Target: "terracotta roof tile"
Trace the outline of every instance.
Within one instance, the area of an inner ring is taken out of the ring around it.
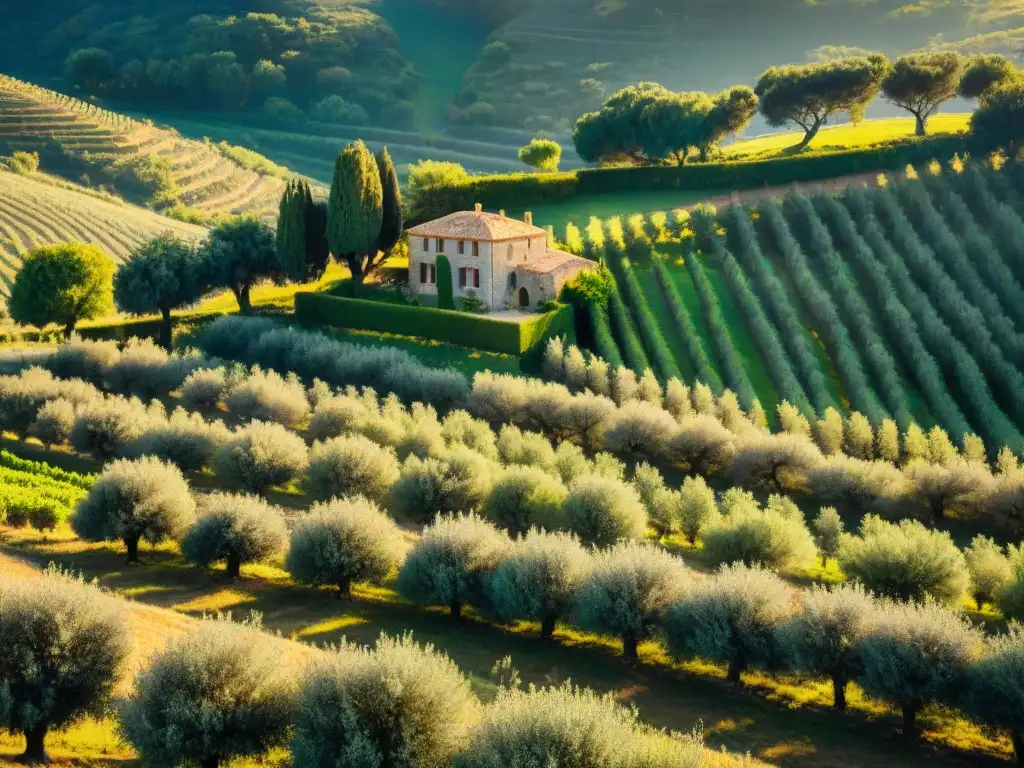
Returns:
[[[527,237],[546,236],[546,231],[522,221],[486,212],[463,211],[454,213],[433,221],[424,223],[412,228],[408,232],[410,236],[484,241],[491,242]]]
[[[546,274],[564,268],[597,268],[595,262],[561,251],[549,249],[545,255],[539,259],[515,266],[517,271],[539,274]]]

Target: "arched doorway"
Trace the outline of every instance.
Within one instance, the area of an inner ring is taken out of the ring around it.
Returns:
[[[519,306],[524,308],[529,306],[530,303],[529,298],[529,294],[526,287],[520,288],[518,293],[519,301]]]

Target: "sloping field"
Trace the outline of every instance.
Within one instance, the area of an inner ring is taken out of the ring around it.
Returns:
[[[204,142],[186,139],[175,133],[30,84],[0,74],[0,142],[15,150],[38,151],[57,144],[71,154],[89,154],[124,159],[136,156],[153,156],[167,161],[176,187],[175,199],[185,205],[206,211],[265,214],[275,210],[284,186],[283,179],[273,176],[263,176],[242,167],[223,156]]]
[[[39,246],[70,241],[96,244],[118,262],[133,248],[159,234],[169,231],[189,240],[201,240],[207,232],[204,228],[172,220],[148,210],[110,199],[105,199],[68,183],[42,176],[26,177],[0,170],[0,300],[7,295],[24,253]]]
[[[611,330],[623,360],[635,367],[645,359],[662,379],[681,371],[705,382],[714,389],[731,388],[746,406],[756,397],[770,414],[785,399],[811,417],[830,407],[863,412],[875,425],[890,417],[900,425],[943,426],[951,435],[978,434],[992,447],[1024,447],[1024,271],[1018,244],[1024,240],[1024,173],[1017,169],[996,170],[975,166],[955,170],[933,167],[916,178],[883,187],[856,185],[842,192],[812,192],[719,208],[713,228],[698,220],[674,233],[662,217],[633,216],[626,224],[624,238],[609,237],[608,259],[616,274],[630,322],[616,321],[615,307],[610,307]],[[618,224],[606,222],[605,231],[620,232]]]

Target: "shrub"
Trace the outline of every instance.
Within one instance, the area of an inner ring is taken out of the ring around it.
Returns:
[[[719,420],[705,413],[681,421],[679,430],[672,441],[669,455],[673,462],[683,464],[692,473],[706,478],[729,466],[736,452],[736,436],[724,427]]]
[[[1003,584],[997,596],[997,605],[1006,618],[1020,621],[1024,616],[1024,546],[1011,544],[1006,548],[1011,571],[1011,578]]]
[[[283,513],[260,498],[222,493],[213,493],[200,498],[198,519],[181,541],[181,549],[186,561],[207,568],[220,561],[226,561],[226,575],[231,578],[239,578],[241,564],[263,561],[281,552],[284,548],[288,534]]]
[[[669,445],[679,429],[677,421],[665,410],[649,403],[637,402],[629,402],[619,408],[607,422],[604,433],[604,446],[613,453],[635,460],[645,459],[658,461],[667,455]]]
[[[43,364],[49,370],[56,376],[62,379],[79,378],[99,386],[103,384],[106,372],[120,357],[120,350],[116,342],[112,341],[82,339],[76,335],[59,346]]]
[[[126,703],[121,718],[121,732],[147,766],[172,766],[182,765],[225,766],[237,758],[259,757],[286,743],[296,695],[286,666],[282,665],[279,642],[261,631],[257,621],[241,625],[233,624],[228,616],[205,620],[198,628],[173,640],[135,680],[134,696]]]
[[[788,510],[781,506],[782,497],[772,497],[768,505],[762,509],[751,493],[737,489],[730,489],[722,499],[722,515],[714,518],[707,524],[703,533],[704,551],[714,564],[741,562],[748,567],[756,565],[772,570],[798,568],[813,560],[816,553],[813,541],[798,509]]]
[[[839,547],[844,529],[844,524],[836,509],[831,507],[823,507],[812,522],[811,529],[814,541],[821,558],[823,569],[827,564],[828,559],[836,557],[839,551]]]
[[[265,372],[255,367],[248,376],[231,387],[225,399],[228,410],[244,421],[258,421],[278,423],[291,428],[298,427],[308,419],[309,405],[304,387],[293,373],[286,378],[272,371]]]
[[[122,453],[152,425],[155,418],[163,415],[162,408],[148,410],[137,398],[127,399],[116,397],[110,397],[85,404],[77,410],[70,437],[72,445],[77,452],[91,455],[101,461],[109,460]]]
[[[474,730],[468,747],[455,759],[454,768],[505,768],[509,766],[570,766],[577,768],[697,768],[702,764],[702,749],[699,739],[671,736],[643,727],[637,722],[637,710],[622,706],[612,694],[599,695],[588,689],[576,688],[567,683],[558,687],[523,690],[502,688],[492,703],[485,708],[480,725]]]
[[[190,413],[178,407],[163,423],[154,423],[129,446],[123,452],[132,457],[152,456],[168,462],[185,471],[200,471],[209,466],[214,455],[230,438],[231,434],[221,421],[206,422],[199,413]]]
[[[230,485],[252,493],[263,495],[272,488],[286,485],[303,473],[309,464],[306,445],[299,436],[280,425],[255,421],[238,431],[214,456],[214,469],[219,478]]]
[[[846,710],[846,690],[849,682],[857,679],[861,672],[860,655],[860,643],[873,629],[876,613],[875,601],[859,584],[837,586],[830,590],[820,585],[814,585],[804,593],[800,611],[780,629],[779,640],[790,664],[800,671],[817,676],[827,676],[832,682],[834,708],[840,711]]]
[[[638,644],[652,636],[656,629],[663,621],[670,606],[682,598],[691,578],[682,561],[662,549],[649,544],[634,542],[623,542],[614,547],[595,554],[591,570],[577,592],[576,600],[579,623],[586,630],[616,635],[622,639],[624,658],[636,660]]]
[[[442,433],[448,445],[463,445],[491,460],[498,460],[498,454],[495,435],[486,421],[473,418],[467,411],[459,409],[451,412],[442,420]]]
[[[541,637],[550,638],[553,634],[557,620],[567,617],[575,591],[588,573],[591,555],[572,534],[544,532],[533,528],[527,535],[514,542],[509,554],[498,566],[489,583],[491,601],[499,615],[505,619],[524,619],[541,622]]]
[[[136,461],[119,460],[110,464],[96,481],[85,498],[79,503],[71,520],[72,528],[79,537],[89,541],[124,541],[129,562],[138,562],[138,543],[142,538],[154,545],[166,538],[178,539],[195,519],[196,504],[179,469],[154,458],[144,458]]]
[[[40,410],[47,401],[63,396],[77,403],[89,402],[98,396],[91,386],[82,382],[62,382],[54,379],[49,372],[39,368],[33,367],[24,371],[18,376],[8,376],[0,377],[0,429],[13,432],[22,438],[26,437]]]
[[[921,603],[888,603],[880,606],[876,627],[862,642],[860,652],[863,670],[858,682],[869,695],[891,702],[902,710],[904,737],[915,736],[916,715],[923,706],[934,701],[952,701],[963,689],[968,666],[976,658],[981,636],[962,616],[932,601]]]
[[[295,764],[310,768],[361,768],[365,766],[446,766],[467,741],[470,731],[479,718],[478,704],[468,682],[453,662],[431,645],[419,646],[408,634],[397,640],[382,634],[374,650],[345,646],[312,662],[300,681],[293,750]]]
[[[190,373],[181,386],[180,393],[182,404],[190,410],[214,411],[227,391],[228,385],[227,371],[223,368],[205,368],[196,370]]]
[[[29,429],[29,434],[37,439],[47,448],[64,444],[69,441],[75,420],[75,408],[74,403],[62,398],[47,402],[40,408],[34,421]]]
[[[779,660],[777,629],[791,615],[792,589],[776,575],[768,571],[736,564],[723,567],[714,577],[693,582],[686,595],[668,610],[665,620],[665,633],[667,648],[672,657],[679,660],[698,658],[727,665],[727,681],[738,684],[742,673],[750,665],[772,668]]]
[[[308,468],[302,482],[303,489],[312,498],[319,501],[359,495],[377,503],[384,503],[400,475],[400,466],[392,448],[382,447],[360,435],[350,435],[315,443],[310,451]]]
[[[1004,554],[1001,547],[988,537],[980,535],[974,537],[969,547],[963,550],[970,582],[970,592],[976,603],[978,610],[982,610],[984,603],[994,603],[1004,587],[1013,578],[1013,570],[1009,560]]]
[[[198,365],[198,358],[169,355],[166,350],[149,339],[134,338],[129,340],[119,357],[106,368],[105,377],[111,389],[115,392],[126,395],[133,395],[145,399],[164,396],[181,387],[188,376]]]
[[[336,586],[341,597],[350,597],[352,583],[381,583],[399,567],[405,554],[405,546],[401,532],[389,516],[373,502],[360,496],[314,505],[308,514],[300,519],[293,530],[285,567],[297,582],[317,586]]]
[[[647,521],[646,510],[632,487],[622,481],[611,478],[592,475],[577,480],[570,490],[565,503],[564,513],[567,526],[586,543],[606,546],[614,544],[624,539],[642,539],[646,533]]]
[[[502,472],[491,490],[483,507],[483,515],[498,527],[505,529],[514,535],[525,533],[534,526],[549,530],[553,530],[563,527],[562,511],[568,492],[559,480],[540,469],[528,466],[513,466]]]
[[[968,670],[969,683],[967,693],[963,698],[965,708],[971,715],[987,725],[1005,728],[1010,731],[1017,760],[1021,759],[1021,750],[1024,743],[1024,712],[1022,708],[1024,681],[1024,629],[1019,625],[1011,625],[1005,633],[987,638],[980,657]]]
[[[504,425],[499,432],[496,445],[501,462],[507,465],[520,465],[537,467],[546,470],[552,468],[555,463],[555,453],[550,441],[542,435],[530,432],[524,432],[516,427],[509,425]]]
[[[95,586],[51,567],[40,578],[24,579],[0,576],[0,665],[0,725],[7,731],[24,733],[27,747],[21,761],[33,764],[49,762],[45,750],[45,738],[49,731],[63,728],[88,715],[102,716],[132,648],[124,605]]]
[[[776,488],[801,485],[807,474],[822,458],[816,446],[806,437],[792,434],[752,435],[742,441],[737,447],[730,470],[732,481],[737,485],[752,487],[762,484],[770,484]]]
[[[861,523],[860,536],[842,535],[838,557],[839,565],[848,578],[858,581],[874,594],[901,600],[923,600],[927,595],[949,604],[958,601],[968,587],[968,572],[964,557],[947,532],[928,530],[918,521],[904,520],[897,524],[888,523],[873,515],[867,515]]]
[[[424,529],[422,537],[410,553],[401,569],[397,584],[398,591],[403,597],[417,604],[448,606],[451,616],[459,618],[464,604],[478,604],[485,594],[487,582],[493,572],[508,554],[510,542],[506,534],[475,515],[437,517],[433,524]]]
[[[679,526],[679,495],[671,491],[665,486],[664,479],[658,469],[645,462],[637,466],[634,472],[633,485],[647,512],[648,525],[657,533],[659,539],[678,530]]]
[[[315,441],[324,441],[341,436],[350,431],[354,431],[359,423],[369,417],[371,413],[365,404],[356,398],[345,395],[332,396],[319,400],[316,404],[307,430],[311,438]]]
[[[561,146],[553,140],[536,137],[518,151],[518,158],[525,164],[542,172],[557,172],[562,152]]]
[[[686,477],[679,491],[678,504],[680,529],[692,546],[695,542],[706,524],[714,518],[718,511],[714,492],[702,476]]]
[[[392,489],[390,507],[395,514],[412,522],[425,523],[438,514],[464,512],[480,509],[492,488],[492,465],[483,457],[467,448],[456,446],[439,459],[421,459],[411,455],[403,465],[398,481]]]

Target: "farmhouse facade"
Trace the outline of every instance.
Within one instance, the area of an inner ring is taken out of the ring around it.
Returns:
[[[462,297],[475,296],[487,310],[533,309],[557,297],[565,283],[581,271],[597,268],[593,262],[548,247],[546,231],[533,225],[530,212],[521,221],[498,214],[484,212],[478,204],[475,211],[458,212],[409,229],[409,282],[411,290],[415,295],[437,297],[438,256],[445,256],[450,263],[456,307]]]

